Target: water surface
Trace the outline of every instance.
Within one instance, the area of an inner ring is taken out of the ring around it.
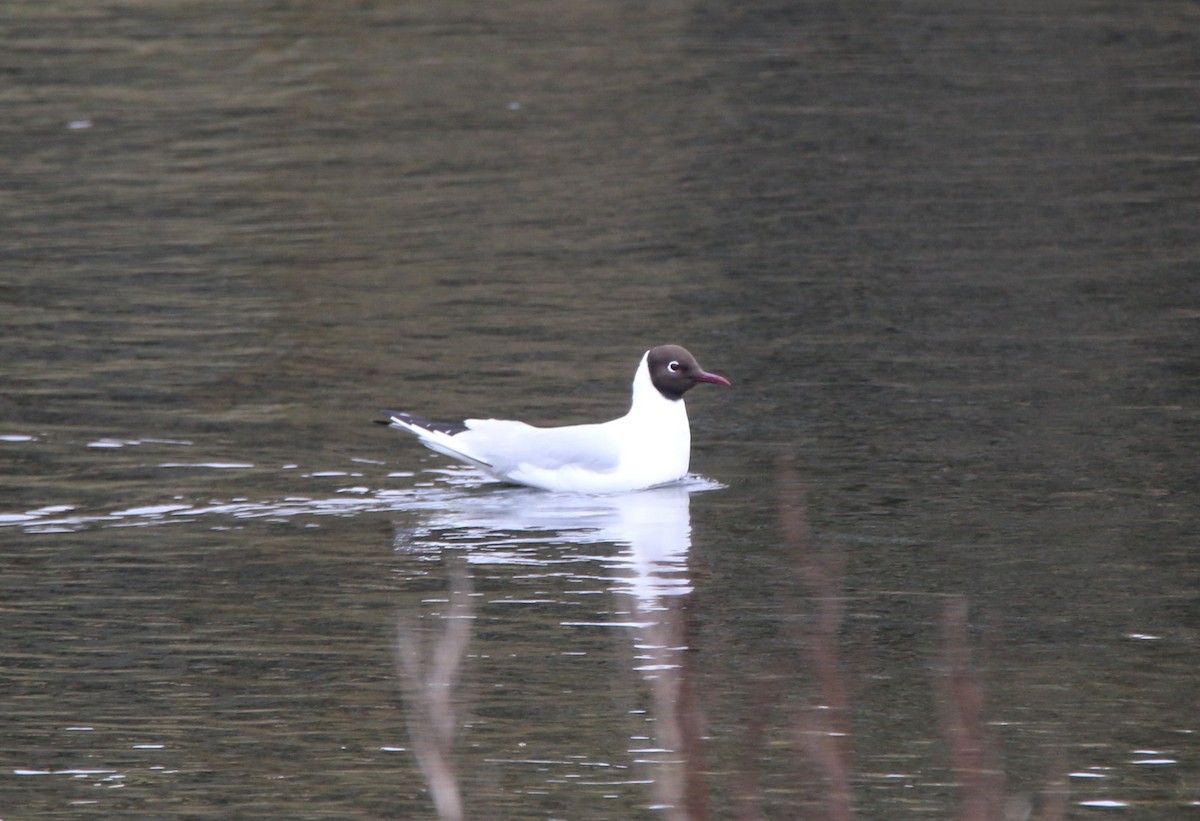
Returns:
[[[1196,321],[1196,30],[1188,4],[1020,3],[999,8],[772,3],[540,4],[118,4],[14,2],[1,11],[5,244],[0,289],[0,572],[5,704],[0,813],[17,817],[435,817],[507,818],[1190,817],[1197,808]],[[661,342],[683,343],[736,388],[689,393],[695,476],[683,486],[621,497],[560,497],[490,484],[370,422],[377,407],[399,406],[437,418],[490,413],[552,424],[619,415],[640,353]]]

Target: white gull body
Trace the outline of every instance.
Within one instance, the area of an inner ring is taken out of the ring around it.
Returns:
[[[634,375],[630,411],[624,416],[604,423],[539,428],[520,421],[493,419],[468,419],[460,425],[430,422],[403,412],[385,411],[389,426],[414,434],[428,448],[477,467],[501,481],[558,492],[613,493],[643,489],[678,481],[687,474],[690,460],[690,427],[682,394],[700,381],[728,386],[728,379],[702,370],[692,355],[679,346],[669,345],[647,350]]]

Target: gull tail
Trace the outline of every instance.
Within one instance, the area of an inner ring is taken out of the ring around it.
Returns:
[[[403,430],[416,436],[421,444],[430,449],[465,463],[491,471],[492,465],[469,452],[461,441],[455,441],[455,436],[469,430],[464,423],[435,422],[403,412],[385,409],[380,412],[388,418],[375,421],[398,430]]]

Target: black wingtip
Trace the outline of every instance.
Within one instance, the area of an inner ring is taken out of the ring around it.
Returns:
[[[423,429],[453,435],[466,431],[468,427],[461,423],[437,422],[432,421],[406,413],[387,409],[380,411],[390,418],[386,420],[375,420],[381,424],[390,425],[392,418],[397,418]]]

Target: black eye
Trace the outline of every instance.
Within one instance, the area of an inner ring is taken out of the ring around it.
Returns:
[[[682,367],[678,361],[671,361],[667,366],[669,371],[673,373],[677,373],[681,371]]]

